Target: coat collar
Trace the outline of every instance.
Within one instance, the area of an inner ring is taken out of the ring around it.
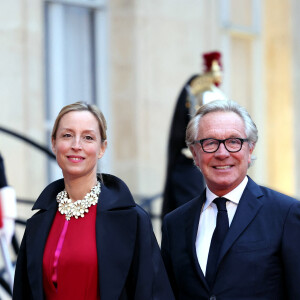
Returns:
[[[99,281],[100,287],[101,299],[112,299],[110,295],[114,294],[114,298],[118,298],[122,292],[134,253],[137,230],[137,216],[135,210],[125,208],[131,208],[136,206],[132,196],[128,188],[124,182],[115,176],[103,174],[103,178],[99,200],[97,207],[96,232],[96,238],[98,258]],[[64,180],[60,179],[47,186],[41,194],[32,209],[41,209],[27,221],[27,236],[26,240],[27,248],[27,264],[30,284],[36,299],[43,299],[43,286],[42,277],[43,253],[49,231],[57,210],[57,206],[56,197],[57,193],[64,189]]]
[[[101,191],[106,189],[110,189],[110,194],[109,201],[103,201],[99,207],[100,210],[110,210],[126,208],[132,207],[136,206],[136,205],[126,184],[120,179],[112,175],[106,174],[99,174],[98,177],[101,182]],[[60,179],[53,182],[46,187],[42,192],[36,201],[32,209],[33,210],[41,209],[42,210],[48,210],[57,206],[57,202],[52,199],[56,199],[56,195],[65,188],[64,179]],[[101,202],[101,192],[99,200]],[[124,197],[124,192],[128,196]]]

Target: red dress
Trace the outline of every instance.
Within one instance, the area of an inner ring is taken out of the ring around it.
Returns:
[[[85,214],[84,218],[79,217],[77,220],[73,216],[69,221],[57,211],[45,247],[43,259],[43,286],[46,300],[64,300],[68,299],[93,300],[100,300],[98,277],[98,270],[95,227],[96,217],[96,209],[97,205],[89,207],[89,212]]]

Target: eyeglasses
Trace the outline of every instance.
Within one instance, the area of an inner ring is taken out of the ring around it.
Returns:
[[[242,147],[244,142],[248,142],[249,140],[248,139],[238,138],[228,138],[223,140],[211,138],[207,138],[207,139],[198,140],[193,142],[192,144],[199,143],[200,143],[202,148],[204,152],[208,153],[212,153],[216,152],[219,148],[220,144],[223,143],[227,151],[233,153],[238,152],[240,151]]]

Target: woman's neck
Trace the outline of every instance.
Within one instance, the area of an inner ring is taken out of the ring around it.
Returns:
[[[97,177],[93,173],[93,176],[89,176],[72,178],[64,177],[65,188],[68,194],[68,197],[74,202],[78,200],[82,200],[85,196],[86,194],[90,192],[92,188],[96,185],[97,181]]]

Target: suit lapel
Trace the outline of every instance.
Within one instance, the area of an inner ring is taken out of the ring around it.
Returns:
[[[207,289],[209,289],[208,285],[205,278],[204,274],[199,264],[196,251],[196,240],[200,216],[202,207],[205,202],[206,198],[206,194],[205,189],[201,196],[193,200],[191,200],[195,202],[194,203],[190,208],[190,212],[186,214],[185,226],[186,226],[185,230],[186,232],[187,244],[189,256],[190,256],[193,263],[193,267],[195,267],[196,271],[196,272],[200,278],[201,281],[203,282]]]
[[[233,219],[227,235],[222,246],[218,262],[218,265],[227,252],[232,246],[237,239],[243,232],[256,216],[262,205],[262,203],[259,198],[262,194],[260,189],[258,185],[253,182],[249,177],[248,179],[248,183],[246,187],[238,205],[237,210]]]

